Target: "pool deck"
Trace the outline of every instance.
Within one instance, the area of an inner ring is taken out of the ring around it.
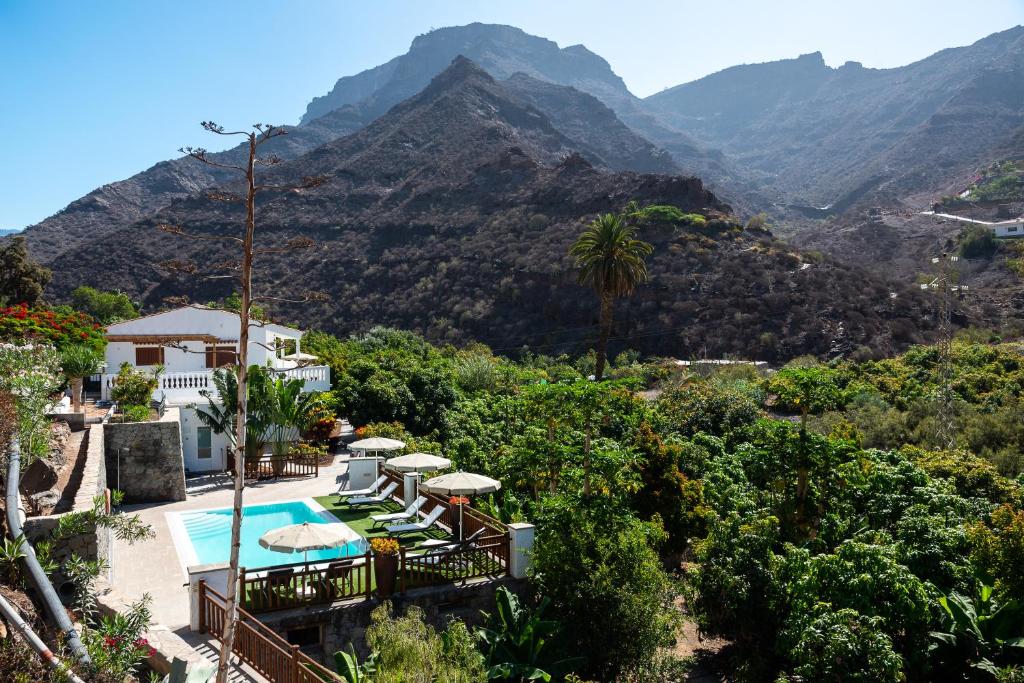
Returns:
[[[186,500],[178,502],[130,505],[123,508],[127,513],[136,514],[153,528],[156,537],[131,545],[115,539],[112,554],[112,583],[127,599],[138,600],[145,592],[151,596],[153,621],[180,632],[187,632],[189,620],[187,579],[172,535],[166,513],[232,506],[233,491],[231,478],[226,473],[188,479]],[[347,455],[335,456],[333,464],[320,468],[319,476],[266,481],[248,485],[245,490],[244,505],[253,505],[327,495],[336,490],[347,473]]]

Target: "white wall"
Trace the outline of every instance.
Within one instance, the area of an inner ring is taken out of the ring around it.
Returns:
[[[212,458],[201,460],[198,457],[197,428],[205,425],[197,417],[195,408],[187,407],[181,407],[181,442],[185,469],[190,472],[213,471],[222,471],[226,469],[227,459],[230,455],[230,444],[227,435],[212,433]]]

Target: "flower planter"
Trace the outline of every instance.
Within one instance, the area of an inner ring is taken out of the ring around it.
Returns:
[[[374,555],[373,560],[374,577],[376,584],[376,590],[378,595],[383,598],[389,597],[394,593],[397,575],[399,559],[397,555]]]

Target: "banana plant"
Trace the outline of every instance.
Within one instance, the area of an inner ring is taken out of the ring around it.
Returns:
[[[360,665],[353,645],[350,642],[348,651],[341,650],[334,653],[335,668],[347,683],[368,683],[372,680],[372,676],[376,671],[376,653],[373,653]]]
[[[485,656],[489,680],[511,681],[515,682],[530,681],[550,682],[552,678],[570,670],[572,666],[581,662],[582,658],[565,659],[549,662],[545,657],[545,647],[561,628],[560,622],[543,619],[543,613],[550,602],[546,597],[535,610],[528,609],[521,604],[517,596],[506,588],[501,586],[495,594],[496,612],[492,615],[484,613],[485,625],[477,630],[477,636]]]
[[[1000,667],[1024,663],[1024,605],[1017,598],[1001,602],[995,597],[992,586],[981,584],[973,598],[955,592],[939,598],[942,631],[931,631],[929,651],[940,669],[950,674],[955,670],[958,681],[998,681]]]

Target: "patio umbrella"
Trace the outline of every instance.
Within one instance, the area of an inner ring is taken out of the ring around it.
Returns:
[[[288,360],[298,362],[310,362],[318,360],[318,356],[302,352],[297,352],[282,356],[281,360]]]
[[[459,529],[460,541],[463,537],[463,505],[461,501],[461,495],[477,495],[485,493],[495,492],[501,488],[501,481],[477,474],[459,471],[432,478],[421,485],[424,490],[444,495],[455,495],[460,496],[459,509]]]
[[[259,542],[261,546],[273,551],[285,553],[304,552],[304,562],[308,565],[308,551],[335,548],[362,538],[344,523],[314,524],[305,522],[300,524],[291,525],[270,530],[260,537]]]
[[[383,451],[399,450],[406,446],[405,442],[399,440],[382,437],[370,437],[352,442],[348,447],[350,451],[376,452]],[[377,478],[378,470],[377,463],[375,459],[375,479]]]
[[[386,466],[397,471],[404,472],[425,472],[445,469],[451,466],[451,461],[445,458],[426,453],[418,452],[392,458],[385,461]]]

